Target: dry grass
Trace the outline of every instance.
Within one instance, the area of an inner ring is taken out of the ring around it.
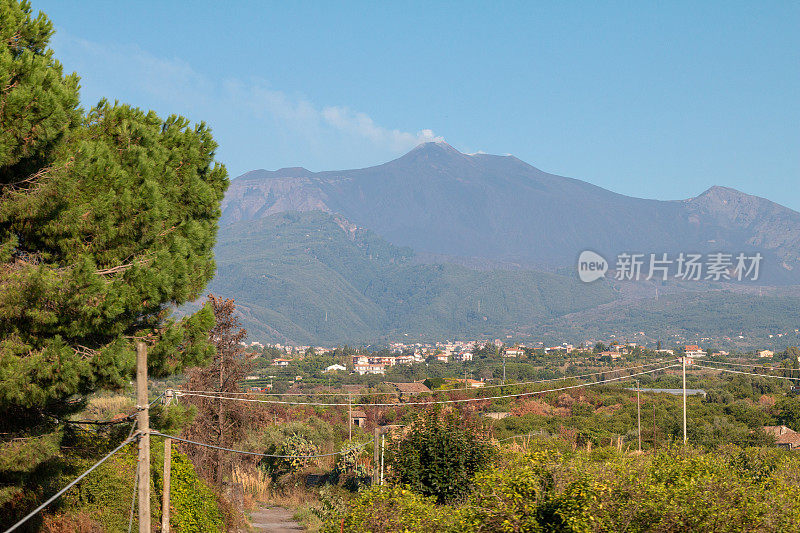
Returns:
[[[119,415],[127,415],[135,410],[135,403],[131,398],[120,395],[112,396],[96,396],[90,399],[86,408],[80,416],[87,419],[109,420]]]
[[[250,505],[256,502],[263,502],[293,509],[318,501],[318,495],[311,489],[305,487],[303,483],[281,485],[274,483],[268,475],[258,468],[248,468],[242,465],[236,465],[231,472],[231,481],[235,483],[241,483],[245,494],[248,498]]]
[[[231,478],[232,482],[242,484],[244,492],[257,500],[262,500],[267,499],[272,492],[272,482],[270,476],[265,473],[260,469],[256,468],[248,469],[241,465],[236,465],[231,473]]]

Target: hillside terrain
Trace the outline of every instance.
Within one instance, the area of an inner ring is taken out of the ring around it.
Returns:
[[[411,250],[392,246],[368,231],[354,228],[332,214],[315,211],[303,213],[284,213],[221,228],[216,253],[218,272],[208,291],[235,298],[251,337],[300,342],[349,342],[374,340],[388,336],[410,335],[442,338],[448,336],[497,335],[510,329],[598,306],[614,300],[615,294],[607,283],[583,285],[575,277],[528,270],[479,271],[452,264],[417,264]]]
[[[406,338],[504,337],[573,340],[646,334],[646,339],[666,341],[713,337],[734,346],[768,342],[771,335],[794,333],[800,301],[800,214],[767,200],[722,187],[713,187],[696,197],[676,202],[630,198],[578,180],[547,174],[512,156],[461,153],[444,143],[424,143],[402,157],[376,167],[330,172],[312,172],[302,168],[250,172],[233,180],[222,204],[221,226],[215,251],[218,271],[208,291],[235,298],[252,339],[294,343],[378,342]],[[610,277],[587,285],[578,281],[574,268],[579,253],[588,249],[601,253],[613,266],[617,253],[755,253],[764,255],[758,284],[696,282],[620,283]],[[763,297],[754,301],[754,289]]]
[[[481,258],[487,261],[505,260],[536,267],[573,266],[582,250],[595,250],[609,259],[622,252],[659,253],[762,252],[765,278],[774,283],[800,283],[800,214],[770,201],[723,187],[713,187],[694,198],[675,202],[634,198],[618,194],[579,180],[548,174],[514,157],[483,154],[467,155],[442,142],[422,144],[402,157],[381,165],[362,169],[315,173],[301,168],[249,172],[234,180],[223,202],[221,224],[256,219],[281,212],[320,210],[338,214],[360,227],[368,228],[395,245],[412,247],[416,252],[461,258]]]

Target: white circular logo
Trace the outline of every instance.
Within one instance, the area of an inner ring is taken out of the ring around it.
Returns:
[[[602,256],[592,251],[587,250],[581,253],[578,260],[578,274],[581,281],[589,283],[604,277],[608,269],[608,263]]]

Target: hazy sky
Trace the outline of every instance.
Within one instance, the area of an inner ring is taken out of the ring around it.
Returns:
[[[49,14],[58,30],[53,46],[66,68],[82,76],[82,100],[87,106],[104,97],[209,123],[220,145],[218,155],[233,176],[255,168],[303,166],[315,171],[359,167],[382,163],[411,149],[420,140],[441,137],[463,152],[510,153],[546,171],[582,179],[627,195],[665,199],[693,197],[712,185],[726,185],[800,209],[800,2],[366,2],[169,2],[33,1],[33,8]]]

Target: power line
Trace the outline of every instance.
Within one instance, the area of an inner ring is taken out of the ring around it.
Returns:
[[[108,420],[63,420],[64,423],[82,425],[114,425],[127,422],[128,421],[134,419],[138,416],[138,408],[137,411],[128,415],[123,418]],[[162,393],[150,403],[147,408],[150,408],[166,394]]]
[[[747,364],[727,362],[716,361],[704,360],[705,364],[718,364],[734,366],[755,368],[769,370],[778,370],[783,371],[790,370],[798,370],[784,367],[771,367],[763,366],[756,364]]]
[[[136,440],[136,437],[131,437],[122,442],[122,443],[93,465],[65,487],[55,494],[42,504],[15,524],[5,531],[5,533],[9,533],[15,530],[62,495],[108,459],[127,445]]]
[[[569,379],[576,379],[610,373],[649,367],[665,363],[664,358],[652,363],[627,367],[620,367],[591,373],[575,375],[567,375],[560,377],[523,382],[489,385],[484,385],[481,389],[488,389],[502,387],[520,386],[559,381],[563,381]],[[188,395],[195,394],[217,394],[240,395],[252,395],[275,396],[279,397],[288,396],[303,396],[307,397],[322,396],[352,396],[354,393],[280,393],[258,392],[227,392],[221,393],[217,391],[180,390],[175,392]],[[398,392],[367,392],[362,396],[392,395],[395,396],[399,394]]]
[[[291,459],[300,458],[319,458],[339,455],[347,453],[351,451],[363,448],[375,440],[374,439],[341,451],[333,453],[312,455],[275,455],[228,448],[200,442],[161,433],[156,431],[151,431],[152,435],[164,437],[192,444],[214,449],[231,452],[262,457]]]
[[[717,371],[733,373],[747,375],[760,377],[780,379],[796,380],[800,380],[800,378],[796,377],[777,376],[773,375],[769,375],[747,372],[715,367],[709,367],[701,365],[695,364],[696,367],[701,368],[715,370]]]
[[[461,403],[520,397],[585,387],[624,380],[641,375],[648,374],[675,367],[680,365],[674,364],[668,366],[619,377],[611,378],[591,383],[586,383],[545,390],[487,397],[481,397],[451,400],[434,400],[423,402],[364,403],[351,404],[355,406],[371,407],[427,406],[431,405]],[[235,398],[216,395],[184,392],[183,395],[236,401],[296,406],[345,406],[350,404],[346,403],[300,402],[261,399],[255,398]]]

